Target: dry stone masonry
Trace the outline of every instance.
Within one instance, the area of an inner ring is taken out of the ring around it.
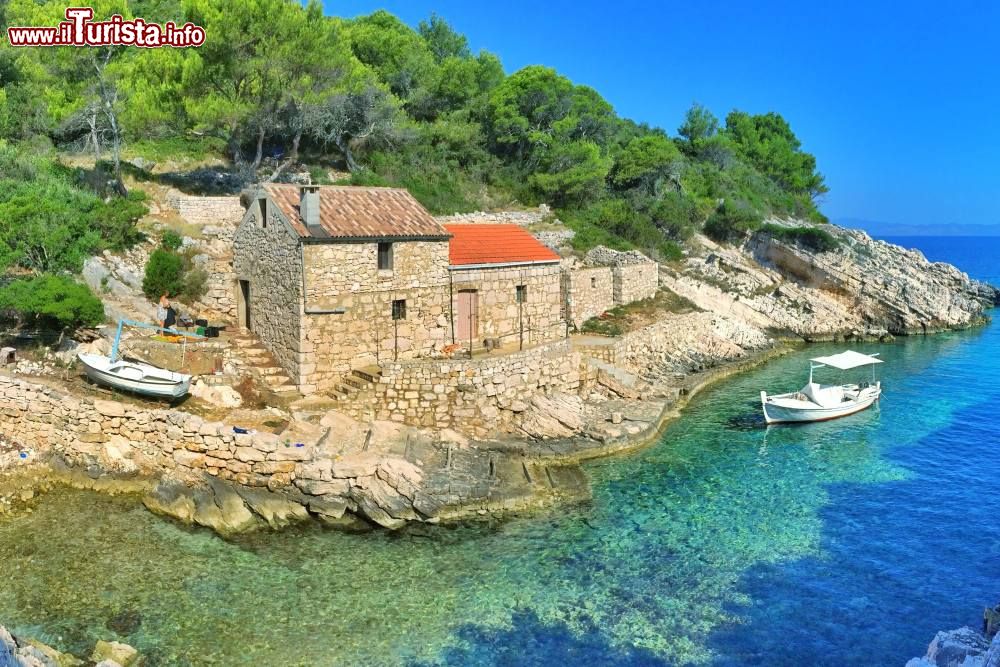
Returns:
[[[491,436],[510,429],[520,414],[526,411],[533,397],[558,392],[578,393],[586,379],[581,373],[581,356],[572,351],[568,341],[562,340],[515,353],[458,360],[431,360],[383,364],[381,376],[368,405],[359,403],[346,409],[358,418],[364,419],[373,413],[378,419],[434,428],[455,428],[475,436]]]
[[[180,216],[190,223],[199,224],[235,227],[243,217],[244,209],[240,202],[239,196],[220,196],[210,197],[186,195],[176,190],[172,190],[167,193],[166,201]]]
[[[567,321],[578,330],[589,318],[597,317],[615,306],[613,271],[612,267],[594,267],[574,270],[568,270],[563,272],[563,286]]]

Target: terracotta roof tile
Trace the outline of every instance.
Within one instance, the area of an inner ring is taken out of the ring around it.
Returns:
[[[405,189],[347,186],[319,186],[320,202],[320,224],[330,238],[395,238],[434,237],[443,239],[447,237],[445,229]],[[279,208],[299,235],[307,238],[314,237],[299,218],[300,187],[289,184],[266,184],[263,188],[269,197]]]
[[[445,224],[445,229],[453,235],[449,245],[449,259],[452,266],[487,264],[509,264],[559,261],[559,255],[544,245],[526,230],[515,224]]]

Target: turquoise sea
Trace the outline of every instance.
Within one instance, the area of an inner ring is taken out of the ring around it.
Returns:
[[[804,382],[808,357],[843,349],[832,345],[814,346],[722,383],[698,396],[657,444],[641,452],[588,464],[594,488],[593,502],[495,523],[349,535],[311,528],[226,542],[206,531],[186,529],[151,516],[132,500],[64,490],[46,496],[32,514],[0,523],[0,623],[81,654],[98,638],[117,637],[140,648],[154,665],[765,665],[900,665],[923,652],[936,630],[978,624],[983,606],[1000,600],[1000,457],[996,407],[1000,401],[1000,326],[857,348],[882,354],[885,397],[881,407],[836,422],[764,428],[759,417],[758,390],[792,390]],[[910,239],[933,259],[952,260],[974,275],[995,279],[1000,239],[978,239],[955,248],[956,240]]]

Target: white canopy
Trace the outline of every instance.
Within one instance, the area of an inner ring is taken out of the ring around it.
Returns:
[[[881,359],[853,351],[846,351],[838,354],[824,357],[814,358],[810,361],[842,370],[847,370],[866,365],[883,363]]]

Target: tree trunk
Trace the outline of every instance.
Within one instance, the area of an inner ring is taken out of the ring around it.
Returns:
[[[354,173],[359,170],[359,166],[355,160],[349,144],[349,138],[348,140],[338,137],[336,144],[338,148],[342,153],[345,159],[349,172]]]
[[[263,156],[263,145],[266,133],[263,124],[258,130],[255,155],[252,167],[254,175],[260,166]]]
[[[91,140],[95,155],[95,161],[99,162],[101,158],[100,142],[97,127],[97,120],[98,112],[96,108],[93,107],[88,117],[88,123],[90,127]]]
[[[266,180],[266,182],[272,182],[290,165],[297,161],[300,142],[303,134],[303,130],[299,129],[294,136],[290,152],[288,158],[277,166],[270,176]]]

